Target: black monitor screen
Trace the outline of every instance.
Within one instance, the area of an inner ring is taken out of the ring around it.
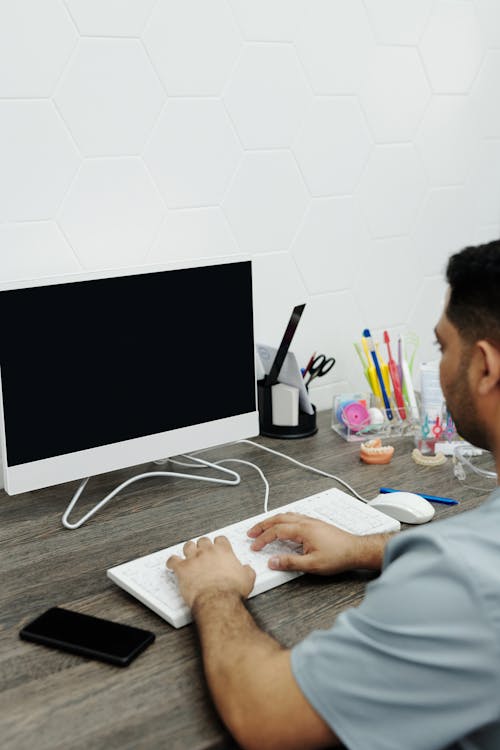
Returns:
[[[4,291],[0,293],[0,360],[8,465],[16,465],[255,411],[255,386],[251,271],[249,261]]]

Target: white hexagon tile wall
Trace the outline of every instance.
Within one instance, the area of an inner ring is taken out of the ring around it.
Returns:
[[[339,363],[313,392],[317,408],[329,408],[336,391],[364,387],[352,344],[365,326],[396,331],[412,328],[421,339],[420,359],[432,356],[432,328],[443,300],[443,268],[449,254],[467,244],[487,241],[500,235],[500,4],[495,0],[153,0],[18,0],[0,5],[0,281],[68,274],[83,270],[242,254],[254,260],[256,338],[276,345],[294,304],[308,303],[293,346],[301,363],[315,350],[333,354]]]

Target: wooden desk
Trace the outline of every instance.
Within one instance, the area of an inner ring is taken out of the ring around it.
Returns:
[[[1,628],[0,633],[0,734],[2,750],[114,750],[191,750],[236,747],[213,710],[203,677],[195,628],[191,625],[177,631],[106,578],[106,568],[262,512],[264,490],[261,479],[252,468],[240,465],[242,481],[239,487],[220,487],[176,479],[147,480],[129,487],[79,530],[67,531],[59,521],[77,483],[11,497],[0,493]],[[396,454],[389,467],[365,466],[358,461],[358,445],[345,442],[329,429],[329,413],[319,414],[320,431],[311,438],[295,441],[260,439],[262,443],[341,477],[370,498],[384,485],[455,497],[463,503],[458,507],[435,505],[438,519],[476,505],[486,494],[466,499],[449,462],[443,467],[432,469],[416,466],[409,457],[413,446],[410,439],[395,440]],[[128,668],[122,669],[20,641],[19,628],[54,604],[153,630],[157,641]],[[305,576],[250,600],[248,607],[262,626],[289,647],[315,628],[327,628],[341,611],[360,602],[369,574],[357,572],[326,579]],[[332,480],[315,475],[249,445],[236,445],[207,454],[207,458],[238,457],[258,463],[271,483],[270,508],[333,486]],[[135,471],[126,470],[93,479],[77,511],[79,515]]]

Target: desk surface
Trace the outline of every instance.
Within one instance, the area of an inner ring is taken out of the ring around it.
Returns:
[[[128,488],[79,530],[67,531],[59,520],[78,483],[11,497],[0,492],[0,733],[3,750],[115,749],[124,750],[189,750],[236,747],[215,713],[204,682],[195,628],[191,625],[177,631],[107,579],[105,571],[109,567],[262,512],[264,487],[256,471],[240,464],[241,486],[220,487],[178,479],[145,480]],[[455,497],[461,501],[460,507],[436,506],[436,519],[471,508],[487,495],[465,496],[466,491],[453,476],[451,461],[439,468],[417,467],[410,459],[412,440],[395,439],[396,453],[390,466],[366,466],[358,460],[359,445],[345,442],[329,429],[329,413],[319,414],[319,434],[299,441],[257,439],[262,443],[345,479],[366,496],[373,497],[382,485]],[[126,670],[20,641],[17,634],[22,626],[49,607],[58,605],[154,631],[157,641]],[[370,573],[355,572],[324,579],[304,576],[250,600],[248,607],[261,625],[286,646],[291,646],[313,629],[328,627],[342,610],[360,602]],[[334,483],[251,446],[241,444],[215,450],[206,456],[243,458],[259,465],[271,482],[270,509],[329,487]],[[79,514],[136,471],[126,470],[102,476],[92,480],[78,509]]]

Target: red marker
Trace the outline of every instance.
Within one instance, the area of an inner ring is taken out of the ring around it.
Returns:
[[[313,363],[316,356],[316,352],[314,352],[311,357],[306,367],[302,372],[303,379],[305,377],[309,371]]]

